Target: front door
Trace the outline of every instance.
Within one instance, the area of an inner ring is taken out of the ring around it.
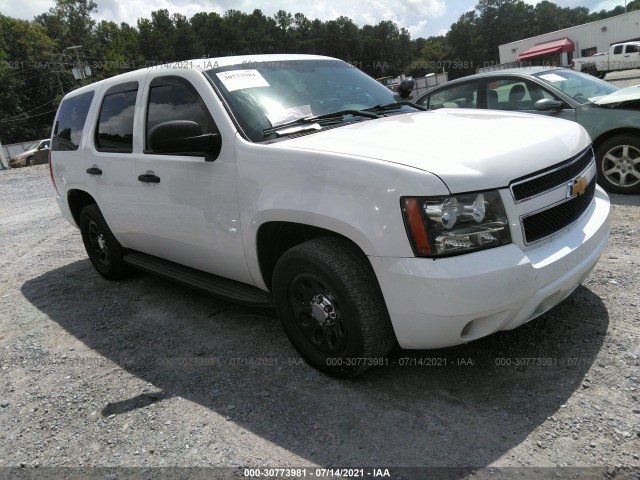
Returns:
[[[143,110],[139,113],[143,118],[143,152],[136,158],[136,174],[138,178],[138,197],[136,219],[138,226],[136,230],[135,249],[191,267],[247,283],[252,283],[245,259],[240,229],[238,205],[236,193],[236,171],[233,134],[222,134],[222,147],[219,155],[212,161],[206,161],[204,155],[184,154],[157,154],[149,146],[149,133],[160,123],[177,120],[195,121],[204,133],[218,133],[215,116],[226,114],[222,111],[212,112],[202,99],[207,95],[213,95],[211,88],[202,75],[194,70],[167,75],[151,74],[144,93]]]

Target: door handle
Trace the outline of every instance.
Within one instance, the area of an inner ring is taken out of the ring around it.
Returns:
[[[102,174],[102,170],[99,168],[95,167],[91,167],[86,170],[86,174],[87,173],[91,175],[100,175]]]
[[[151,183],[160,183],[160,178],[157,176],[153,174],[144,174],[138,176],[138,180],[142,182]]]

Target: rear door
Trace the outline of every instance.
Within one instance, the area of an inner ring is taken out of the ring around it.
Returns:
[[[189,69],[182,71],[151,71],[144,92],[144,106],[140,111],[142,151],[136,155],[135,176],[137,183],[136,229],[133,244],[137,250],[211,273],[247,283],[253,283],[246,265],[240,229],[238,205],[236,193],[235,132],[229,132],[229,120],[223,117],[226,113],[214,95],[212,88],[202,73]],[[204,154],[160,154],[149,146],[149,133],[158,125],[176,120],[196,122],[204,133],[216,133],[222,138],[222,148],[217,157],[206,160]],[[219,125],[227,127],[220,130]]]
[[[135,170],[135,158],[133,154],[133,133],[136,126],[136,105],[140,105],[141,91],[139,81],[126,81],[105,86],[101,92],[97,110],[93,113],[91,125],[86,136],[88,145],[84,171],[88,190],[95,200],[109,226],[120,243],[126,247],[130,247],[136,224],[133,214],[137,198],[137,183],[134,176]]]

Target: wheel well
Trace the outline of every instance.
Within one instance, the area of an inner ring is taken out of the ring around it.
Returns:
[[[596,139],[593,142],[593,147],[595,152],[597,152],[598,148],[606,141],[614,136],[622,134],[628,134],[637,135],[640,133],[640,129],[630,128],[620,128],[614,130],[608,131],[602,134]]]
[[[278,260],[286,251],[295,246],[315,238],[328,236],[342,238],[358,246],[346,237],[335,232],[321,228],[308,225],[289,222],[269,222],[262,225],[259,229],[256,242],[258,258],[262,276],[267,287],[271,290],[272,277],[275,266]]]
[[[80,226],[79,225],[79,219],[82,209],[88,205],[95,204],[97,203],[91,195],[84,191],[80,190],[72,190],[68,192],[67,196],[69,207],[75,221],[76,225]]]

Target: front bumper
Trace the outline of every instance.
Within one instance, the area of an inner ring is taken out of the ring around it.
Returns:
[[[513,329],[544,313],[567,297],[587,276],[595,266],[608,239],[610,202],[606,194],[598,186],[593,202],[578,221],[546,242],[524,250],[515,244],[443,259],[370,257],[385,299],[398,342],[403,348],[412,349],[442,348],[474,340],[498,331]]]
[[[13,168],[20,166],[26,166],[26,158],[12,158],[8,160],[8,162],[9,166]]]

